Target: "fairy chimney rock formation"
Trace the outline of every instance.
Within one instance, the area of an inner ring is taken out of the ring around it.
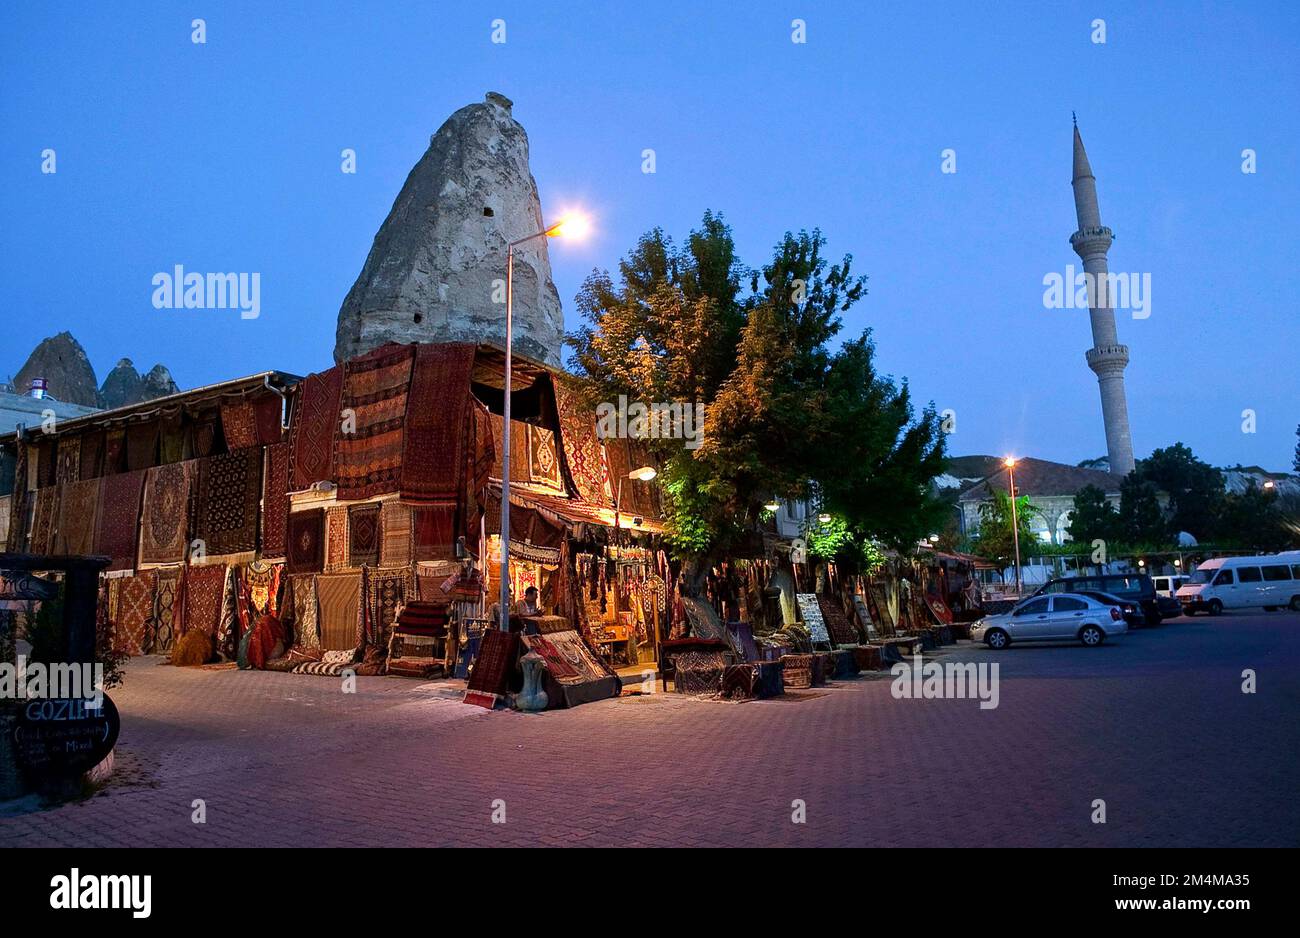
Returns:
[[[15,393],[26,394],[33,378],[45,378],[47,383],[47,392],[54,400],[91,407],[99,406],[96,376],[84,348],[68,331],[41,340],[13,380]]]
[[[339,362],[389,342],[489,341],[504,345],[507,243],[540,232],[543,222],[537,187],[529,169],[528,136],[511,114],[511,101],[495,92],[455,112],[431,138],[430,145],[408,177],[377,234],[362,271],[340,307],[334,357]],[[558,366],[563,335],[563,317],[558,293],[552,281],[545,237],[516,247],[513,284],[513,344],[516,351]]]

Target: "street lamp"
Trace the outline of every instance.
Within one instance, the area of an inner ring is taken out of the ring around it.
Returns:
[[[1008,470],[1009,478],[1013,528],[1013,538],[1015,558],[1015,572],[1016,594],[1018,599],[1021,593],[1021,565],[1018,532],[1018,521],[1014,474],[1014,468],[1017,461],[1015,457],[1008,457],[1003,461]]]
[[[633,481],[649,482],[657,476],[657,472],[652,466],[644,466],[633,470],[627,474],[626,478]],[[620,525],[619,517],[621,508],[621,492],[624,476],[619,476],[615,502],[615,524],[616,532]]]
[[[510,489],[510,475],[512,368],[513,259],[516,247],[538,238],[563,236],[568,237],[581,237],[587,230],[587,220],[581,216],[569,216],[540,231],[508,243],[507,254],[505,356],[503,422],[501,521],[501,551],[499,569],[499,627],[504,631],[509,631],[509,575],[508,564]]]

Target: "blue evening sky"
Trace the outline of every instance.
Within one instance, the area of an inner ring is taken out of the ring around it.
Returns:
[[[1075,226],[1070,181],[1070,111],[1074,109],[1097,176],[1103,222],[1116,231],[1110,269],[1152,275],[1151,317],[1120,316],[1119,338],[1130,346],[1129,407],[1137,456],[1181,439],[1210,462],[1289,468],[1300,416],[1300,328],[1295,229],[1300,203],[1297,121],[1300,6],[1293,3],[1039,4],[718,3],[191,3],[5,4],[0,13],[0,298],[6,311],[1,373],[13,374],[39,339],[67,328],[85,345],[100,379],[124,355],[142,370],[163,361],[184,388],[272,368],[304,374],[330,365],[337,311],[406,175],[446,116],[492,89],[507,95],[531,138],[532,164],[547,214],[582,205],[597,227],[587,244],[551,243],[552,264],[571,328],[574,293],[591,267],[613,267],[641,232],[658,225],[680,239],[708,207],[726,214],[746,262],[761,264],[784,230],[817,226],[870,277],[869,294],[847,317],[845,333],[874,328],[881,368],[910,382],[918,400],[957,411],[954,453],[1015,453],[1073,462],[1105,453],[1096,380],[1083,361],[1090,339],[1086,311],[1044,309],[1042,277],[1078,261],[1066,241]],[[235,311],[155,311],[150,278],[179,264],[196,271],[260,271],[262,317],[242,322]],[[207,45],[190,42],[190,19],[207,19]],[[340,173],[342,148],[358,151],[358,174]],[[791,19],[807,20],[807,43],[791,43]],[[57,151],[57,174],[40,173],[43,149]],[[506,19],[507,43],[490,42],[492,19]],[[943,149],[957,151],[957,173],[940,173]],[[641,173],[642,149],[656,150],[657,173]],[[1258,173],[1240,171],[1244,148],[1257,151]],[[1106,44],[1091,42],[1092,20],[1106,19]],[[1256,412],[1257,433],[1242,433],[1244,410]]]

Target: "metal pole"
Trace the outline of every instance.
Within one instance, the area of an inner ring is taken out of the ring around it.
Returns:
[[[508,245],[506,313],[503,425],[501,520],[499,582],[499,629],[509,632],[509,582],[508,563],[510,488],[511,411],[512,379],[512,301],[513,261],[514,245]]]
[[[1014,478],[1014,466],[1008,466],[1013,527],[1013,539],[1015,555],[1015,578],[1017,599],[1022,593],[1020,550],[1018,536],[1018,519]]]

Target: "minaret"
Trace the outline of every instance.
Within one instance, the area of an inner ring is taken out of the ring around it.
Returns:
[[[1124,384],[1124,371],[1129,361],[1128,347],[1119,343],[1108,283],[1107,253],[1113,241],[1113,231],[1101,224],[1095,180],[1076,125],[1073,136],[1073,189],[1079,230],[1070,236],[1070,243],[1083,262],[1084,270],[1097,287],[1089,293],[1090,314],[1093,347],[1086,352],[1087,364],[1098,376],[1109,461],[1110,472],[1123,477],[1135,468]]]

